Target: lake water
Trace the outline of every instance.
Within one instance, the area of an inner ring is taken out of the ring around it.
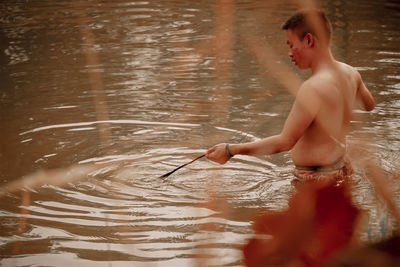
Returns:
[[[291,187],[291,161],[288,153],[264,157],[236,157],[223,166],[201,159],[162,180],[159,176],[191,160],[216,143],[250,141],[280,132],[294,98],[259,58],[273,52],[275,64],[287,66],[298,78],[305,79],[310,72],[301,72],[291,65],[281,25],[299,5],[294,1],[217,0],[213,1],[121,1],[7,1],[0,2],[0,78],[1,82],[0,101],[0,186],[0,266],[241,266],[241,247],[252,235],[251,225],[254,215],[262,208],[280,209],[286,206]],[[372,113],[356,112],[348,138],[350,144],[362,140],[372,145],[376,157],[389,178],[398,177],[400,136],[400,6],[397,0],[383,1],[361,0],[330,0],[323,3],[334,29],[332,49],[336,58],[357,67],[376,100],[376,108]],[[382,200],[376,196],[362,169],[356,169],[354,198],[369,214],[364,233],[364,240],[377,240],[390,234],[391,218]],[[251,49],[247,41],[261,39],[259,49]],[[399,193],[400,181],[394,181],[393,189]],[[400,196],[397,192],[395,202],[400,203]],[[27,189],[19,190],[24,181]],[[266,45],[270,50],[261,50]]]

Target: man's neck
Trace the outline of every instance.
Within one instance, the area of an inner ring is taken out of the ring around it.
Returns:
[[[329,48],[326,48],[328,49],[318,51],[318,52],[315,56],[315,60],[312,62],[310,67],[312,74],[314,74],[321,70],[334,64],[335,60]]]

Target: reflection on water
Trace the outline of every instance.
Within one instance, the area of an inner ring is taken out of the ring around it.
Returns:
[[[218,166],[205,160],[200,160],[180,170],[163,182],[157,177],[194,158],[214,143],[247,141],[278,133],[294,99],[279,82],[271,77],[271,71],[264,68],[242,37],[243,33],[254,32],[276,52],[278,62],[289,64],[280,24],[299,6],[293,1],[216,0],[212,1],[33,1],[4,1],[0,4],[1,20],[1,118],[0,185],[8,185],[8,191],[1,191],[0,264],[6,266],[44,265],[49,266],[93,265],[124,266],[134,263],[139,266],[190,266],[199,264],[239,266],[241,257],[240,248],[252,234],[250,227],[253,216],[263,207],[278,209],[284,207],[290,191],[290,156],[286,154],[258,158],[236,157],[225,166]],[[359,112],[355,116],[349,143],[362,139],[371,140],[383,167],[390,176],[398,170],[400,95],[400,57],[399,4],[395,1],[364,1],[327,1],[323,3],[334,26],[334,53],[339,59],[357,67],[376,99],[377,107],[372,114]],[[357,170],[355,200],[369,210],[371,218],[367,224],[364,238],[375,239],[390,234],[391,221],[382,202],[376,200],[362,170]],[[301,79],[309,74],[296,71]],[[28,188],[20,191],[22,184]]]

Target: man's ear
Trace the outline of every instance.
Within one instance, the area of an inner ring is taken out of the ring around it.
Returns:
[[[304,38],[307,43],[308,46],[310,47],[314,47],[315,41],[314,37],[311,33],[307,33]]]

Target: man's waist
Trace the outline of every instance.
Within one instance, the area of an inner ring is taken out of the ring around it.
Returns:
[[[313,165],[309,166],[299,165],[295,165],[296,169],[300,170],[318,172],[323,172],[332,171],[340,169],[344,167],[346,163],[344,156],[342,156],[331,164],[325,165]]]

